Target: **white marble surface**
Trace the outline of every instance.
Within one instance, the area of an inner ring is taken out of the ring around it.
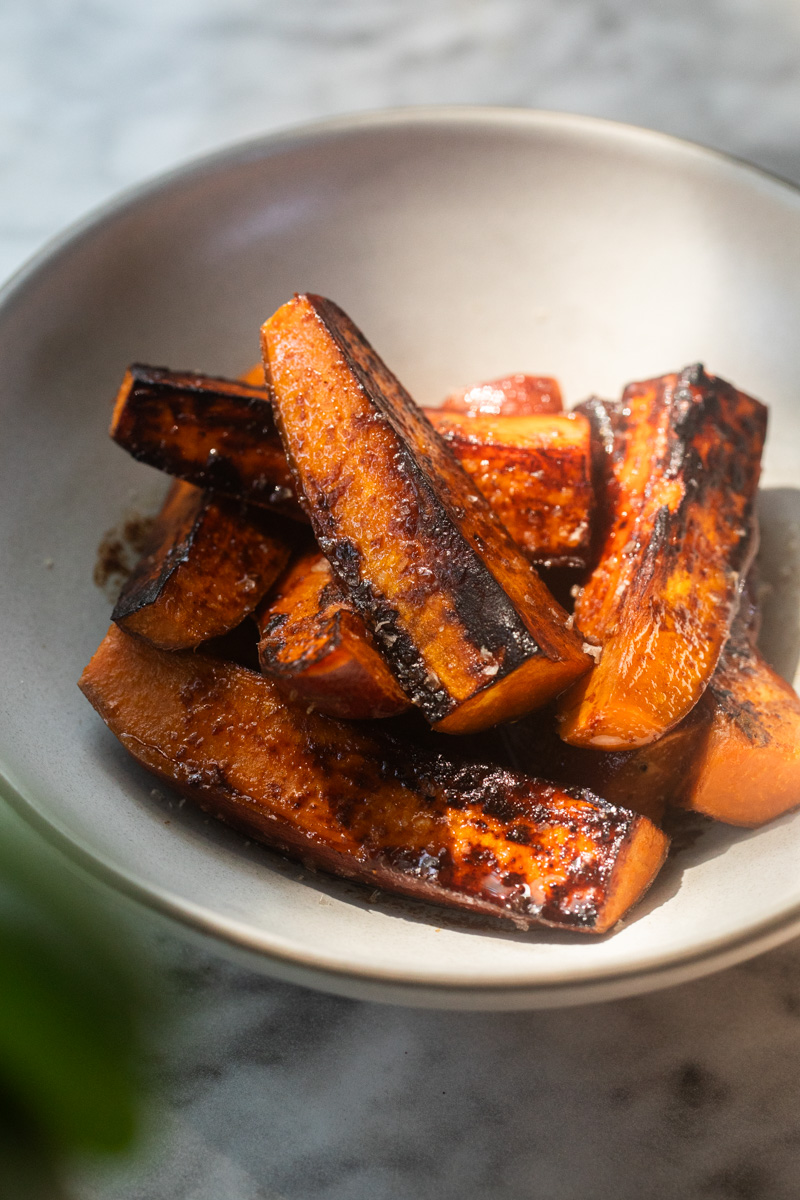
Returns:
[[[796,944],[710,979],[644,998],[562,1012],[498,1015],[421,1012],[342,1001],[270,982],[162,935],[157,947],[180,991],[183,1020],[155,1064],[166,1098],[158,1126],[137,1161],[121,1169],[83,1173],[74,1186],[80,1200],[522,1200],[672,1199],[793,1200],[800,1192],[800,948]],[[226,141],[310,118],[393,104],[467,102],[527,105],[589,112],[664,129],[743,155],[800,181],[800,6],[792,0],[663,0],[659,5],[623,0],[140,0],[1,0],[0,19],[0,275],[8,274],[50,235],[122,187]]]

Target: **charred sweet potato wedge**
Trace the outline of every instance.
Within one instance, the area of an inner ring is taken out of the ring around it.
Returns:
[[[754,504],[767,419],[764,405],[695,366],[678,375],[628,387],[615,429],[608,493],[613,516],[599,563],[576,602],[575,622],[584,635],[603,646],[599,664],[559,702],[560,734],[569,743],[603,749],[622,749],[652,742],[679,723],[698,701],[714,672],[737,610],[743,578],[755,550]]]
[[[300,556],[256,613],[260,637],[259,658],[262,671],[288,690],[290,695],[328,715],[348,719],[382,718],[397,715],[411,705],[386,665],[363,622],[334,580],[328,560],[315,548]]]
[[[533,561],[548,566],[587,567],[591,536],[593,501],[590,425],[583,415],[564,414],[515,417],[478,415],[469,417],[439,410],[424,410],[428,417],[511,535]]]
[[[731,825],[756,827],[800,805],[800,700],[792,688],[768,665],[746,636],[734,636],[728,644],[696,712],[703,723],[703,739],[684,781],[679,800],[682,806]]]
[[[262,327],[265,372],[272,389],[276,420],[315,536],[346,593],[371,632],[400,685],[433,726],[443,732],[462,733],[484,728],[542,706],[592,665],[562,610],[431,424],[345,314],[334,303],[317,296],[298,296],[278,310]]]
[[[110,431],[112,438],[136,459],[193,484],[295,515],[299,515],[284,451],[275,428],[269,394],[261,378],[261,385],[137,364],[128,368],[116,399]]]
[[[341,723],[287,702],[269,678],[198,653],[166,654],[113,626],[81,677],[80,687],[115,735],[140,763],[208,811],[270,845],[324,869],[400,893],[511,920],[519,926],[543,924],[569,930],[602,933],[610,929],[647,888],[664,859],[668,839],[646,818],[612,806],[584,792],[572,792],[493,767],[461,766],[354,724]]]
[[[244,619],[284,570],[292,552],[287,523],[267,512],[249,509],[237,501],[203,491],[188,482],[175,481],[153,526],[145,553],[124,586],[111,617],[118,625],[166,650],[186,649],[228,632]]]
[[[448,395],[441,406],[441,410],[475,416],[480,414],[521,417],[539,414],[561,413],[563,409],[563,399],[558,381],[551,377],[530,375],[519,373],[482,383]]]

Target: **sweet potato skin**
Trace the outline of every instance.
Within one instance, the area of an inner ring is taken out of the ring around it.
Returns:
[[[576,602],[575,621],[583,633],[603,646],[601,661],[560,703],[560,735],[571,744],[616,749],[647,744],[678,724],[698,701],[714,671],[738,607],[742,583],[756,547],[754,505],[767,418],[764,405],[694,366],[681,374],[629,387],[615,432],[608,494],[613,514],[600,562]]]
[[[567,618],[473,484],[404,389],[341,310],[320,296],[300,296],[282,307],[262,328],[265,369],[273,390],[276,420],[317,540],[349,598],[369,628],[404,692],[418,705],[430,723],[443,732],[466,732],[487,727],[540,705],[586,670],[590,662],[567,624]]]
[[[512,536],[534,562],[547,566],[588,567],[594,500],[591,472],[591,443],[589,422],[580,414],[539,415],[520,417],[475,415],[470,417],[442,411],[425,409],[426,415]]]
[[[394,891],[512,920],[522,928],[536,923],[583,932],[605,933],[644,891],[663,860],[668,839],[645,818],[612,807],[584,793],[575,794],[491,767],[459,766],[442,757],[415,754],[413,746],[383,738],[359,725],[340,723],[286,703],[271,681],[246,669],[197,654],[166,654],[113,626],[81,677],[81,689],[115,734],[139,762],[213,814],[305,862]]]
[[[110,432],[112,438],[138,460],[191,483],[295,516],[301,515],[292,492],[292,480],[274,423],[269,393],[261,379],[261,385],[134,363],[126,373],[115,403]]]
[[[152,529],[149,546],[123,587],[111,618],[125,629],[166,650],[186,649],[229,632],[249,614],[287,565],[291,551],[290,522],[283,522],[266,512],[253,510],[235,501],[206,492],[184,481],[174,482]]]
[[[334,580],[328,560],[314,547],[298,557],[276,589],[259,608],[256,618],[260,636],[259,659],[262,671],[293,697],[327,715],[347,719],[383,718],[400,714],[411,705],[386,665],[363,622]]]
[[[519,373],[489,381],[449,394],[441,405],[441,410],[470,416],[485,415],[497,415],[520,417],[542,414],[562,413],[563,401],[560,386],[556,379],[546,376],[535,376]]]

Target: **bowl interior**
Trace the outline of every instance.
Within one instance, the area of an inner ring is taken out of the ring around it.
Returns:
[[[223,374],[240,372],[258,358],[258,324],[296,290],[327,293],[348,311],[421,403],[434,403],[458,385],[520,369],[559,376],[571,403],[592,392],[614,396],[625,382],[700,361],[770,404],[771,421],[762,492],[764,570],[771,584],[762,639],[767,653],[789,679],[797,669],[800,574],[800,412],[796,385],[800,375],[800,196],[793,189],[732,161],[659,136],[583,119],[537,114],[468,111],[391,115],[249,144],[153,184],[89,223],[7,289],[0,311],[0,490],[0,633],[6,662],[0,708],[0,766],[19,806],[124,886],[201,928],[262,953],[269,970],[293,965],[310,979],[350,978],[350,990],[392,980],[421,989],[514,989],[531,1003],[556,986],[562,998],[578,998],[592,982],[615,980],[616,992],[637,988],[664,965],[706,962],[727,947],[754,945],[769,927],[792,931],[800,905],[800,813],[754,833],[712,827],[670,861],[646,900],[614,935],[595,941],[548,933],[518,934],[308,873],[179,804],[128,758],[78,692],[74,682],[108,625],[109,601],[91,580],[103,532],[157,506],[166,480],[129,458],[106,437],[110,405],[124,366],[132,359]]]

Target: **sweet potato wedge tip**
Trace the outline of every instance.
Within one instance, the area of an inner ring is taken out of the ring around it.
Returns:
[[[612,750],[647,744],[678,724],[699,700],[715,668],[735,616],[743,579],[756,549],[754,507],[766,421],[765,406],[697,367],[628,388],[616,423],[608,489],[612,518],[599,564],[576,602],[575,622],[584,634],[602,645],[601,662],[560,701],[560,734],[572,744]]]
[[[363,622],[334,580],[328,560],[315,548],[300,556],[256,613],[260,637],[259,656],[262,671],[299,700],[328,715],[348,719],[382,718],[400,714],[411,705],[386,665]]]
[[[322,296],[298,296],[280,309],[262,328],[263,353],[278,427],[318,544],[332,564],[335,575],[370,630],[402,688],[435,727],[444,732],[467,732],[487,727],[542,705],[588,669],[590,662],[561,609],[432,426],[344,313]]]
[[[561,391],[558,381],[551,377],[530,375],[520,373],[481,383],[447,395],[440,410],[474,416],[482,414],[519,417],[563,412],[563,403]]]
[[[511,535],[533,561],[548,566],[588,567],[593,508],[590,426],[584,415],[558,414],[515,417],[478,415],[471,417],[429,408],[424,413],[445,441]]]
[[[270,679],[199,653],[168,654],[113,626],[81,677],[80,687],[112,731],[140,763],[208,811],[258,839],[324,869],[400,893],[511,920],[521,927],[537,924],[600,934],[610,929],[647,888],[664,859],[668,840],[647,818],[611,806],[585,793],[574,793],[495,768],[456,764],[353,724],[340,723],[286,702]]]
[[[683,806],[731,825],[756,827],[800,805],[800,700],[794,690],[771,668],[745,637],[732,637],[697,709],[703,722],[703,737],[678,798]]]
[[[275,428],[269,394],[262,379],[260,385],[136,364],[128,368],[116,399],[110,431],[111,437],[136,459],[194,484],[294,515],[300,515],[291,488],[291,478],[279,436]]]
[[[262,510],[250,509],[236,501],[203,491],[186,482],[175,481],[151,530],[149,546],[123,587],[111,618],[124,628],[167,650],[187,649],[232,630],[256,605],[287,565],[292,546],[289,534],[292,524]]]

